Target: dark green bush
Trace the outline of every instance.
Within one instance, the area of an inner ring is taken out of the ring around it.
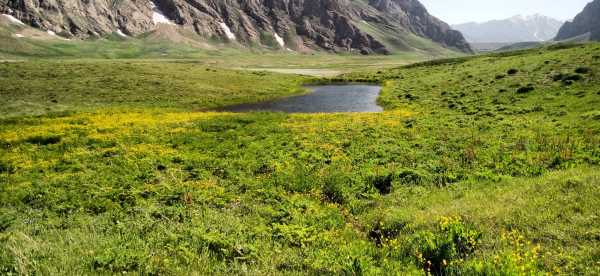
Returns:
[[[422,184],[425,180],[425,176],[421,173],[415,170],[412,170],[408,169],[406,170],[400,171],[397,176],[398,181],[402,184],[411,185],[415,185]]]
[[[531,86],[526,86],[518,88],[516,92],[518,93],[516,94],[525,94],[531,92],[535,90],[535,87]]]
[[[439,223],[438,231],[434,233],[428,231],[415,234],[411,243],[416,263],[423,268],[426,273],[436,275],[446,275],[448,270],[452,268],[454,261],[466,258],[474,252],[481,238],[482,234],[472,226],[464,223],[460,218],[449,218],[443,217]]]
[[[60,142],[62,137],[58,136],[34,136],[26,139],[25,140],[26,144],[27,143],[38,145],[42,145],[40,146],[47,145],[56,144]]]
[[[586,74],[590,72],[591,70],[590,68],[586,67],[579,67],[575,69],[575,73],[582,74]]]
[[[348,199],[347,194],[346,196],[345,191],[344,183],[338,178],[330,178],[325,181],[322,192],[325,200],[333,203],[342,204],[346,203]]]
[[[518,73],[520,71],[517,69],[512,68],[508,70],[507,73],[509,75],[514,75]]]
[[[382,220],[377,220],[379,221],[375,222],[368,234],[370,239],[378,246],[380,246],[389,240],[394,238],[398,236],[401,232],[409,223],[402,221],[398,221],[386,222]]]
[[[392,188],[393,176],[392,174],[384,174],[386,175],[381,175],[371,176],[369,180],[370,184],[375,188],[377,189],[380,194],[384,195],[388,194],[392,192]]]

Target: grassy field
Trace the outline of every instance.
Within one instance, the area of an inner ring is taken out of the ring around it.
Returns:
[[[113,60],[29,61],[0,64],[0,274],[191,274],[352,274],[523,275],[553,274],[598,275],[600,266],[600,43],[580,46],[562,46],[485,56],[444,60],[388,69],[369,68],[339,77],[344,80],[379,82],[385,86],[379,100],[386,112],[370,114],[298,114],[264,113],[239,114],[210,112],[213,107],[302,93],[301,84],[316,79],[275,73],[237,71],[190,61]]]

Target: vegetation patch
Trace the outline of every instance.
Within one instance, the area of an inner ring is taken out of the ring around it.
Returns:
[[[522,87],[519,87],[516,92],[518,93],[516,94],[525,94],[531,92],[535,90],[535,88],[531,83],[530,85]]]
[[[450,273],[459,266],[458,264],[474,253],[481,239],[482,234],[470,225],[463,223],[460,218],[444,217],[439,221],[438,231],[434,232],[425,232],[416,234],[412,241],[413,253],[417,264],[422,267],[426,274],[443,275]]]
[[[39,136],[34,136],[26,138],[24,141],[26,143],[38,145],[43,146],[47,145],[51,145],[59,143],[61,141],[61,137],[59,136],[50,135],[46,136],[38,135]]]

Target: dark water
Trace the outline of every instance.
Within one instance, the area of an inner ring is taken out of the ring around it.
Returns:
[[[376,85],[352,84],[341,84],[337,85],[307,86],[312,92],[305,95],[289,97],[271,101],[249,104],[243,104],[221,108],[220,111],[237,112],[266,111],[293,113],[325,113],[348,112],[382,112],[383,108],[377,105],[376,101],[382,88]]]

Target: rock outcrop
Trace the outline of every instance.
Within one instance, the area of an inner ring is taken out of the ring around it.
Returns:
[[[600,0],[595,0],[587,5],[581,13],[576,16],[572,22],[566,22],[559,31],[555,39],[558,41],[571,39],[584,36],[590,40],[600,40]]]
[[[348,51],[366,54],[375,53],[385,54],[390,51],[385,43],[375,38],[370,28],[365,28],[361,24],[385,25],[389,28],[396,28],[433,41],[445,47],[470,53],[470,47],[459,32],[451,29],[448,25],[429,14],[423,5],[416,0],[207,0],[37,0],[0,0],[0,13],[9,14],[32,26],[54,32],[65,37],[89,38],[114,33],[122,33],[126,35],[135,36],[155,30],[159,24],[171,23],[192,30],[206,39],[232,42],[247,46],[261,46],[294,50],[323,49],[336,52]],[[410,40],[404,43],[410,46]]]

